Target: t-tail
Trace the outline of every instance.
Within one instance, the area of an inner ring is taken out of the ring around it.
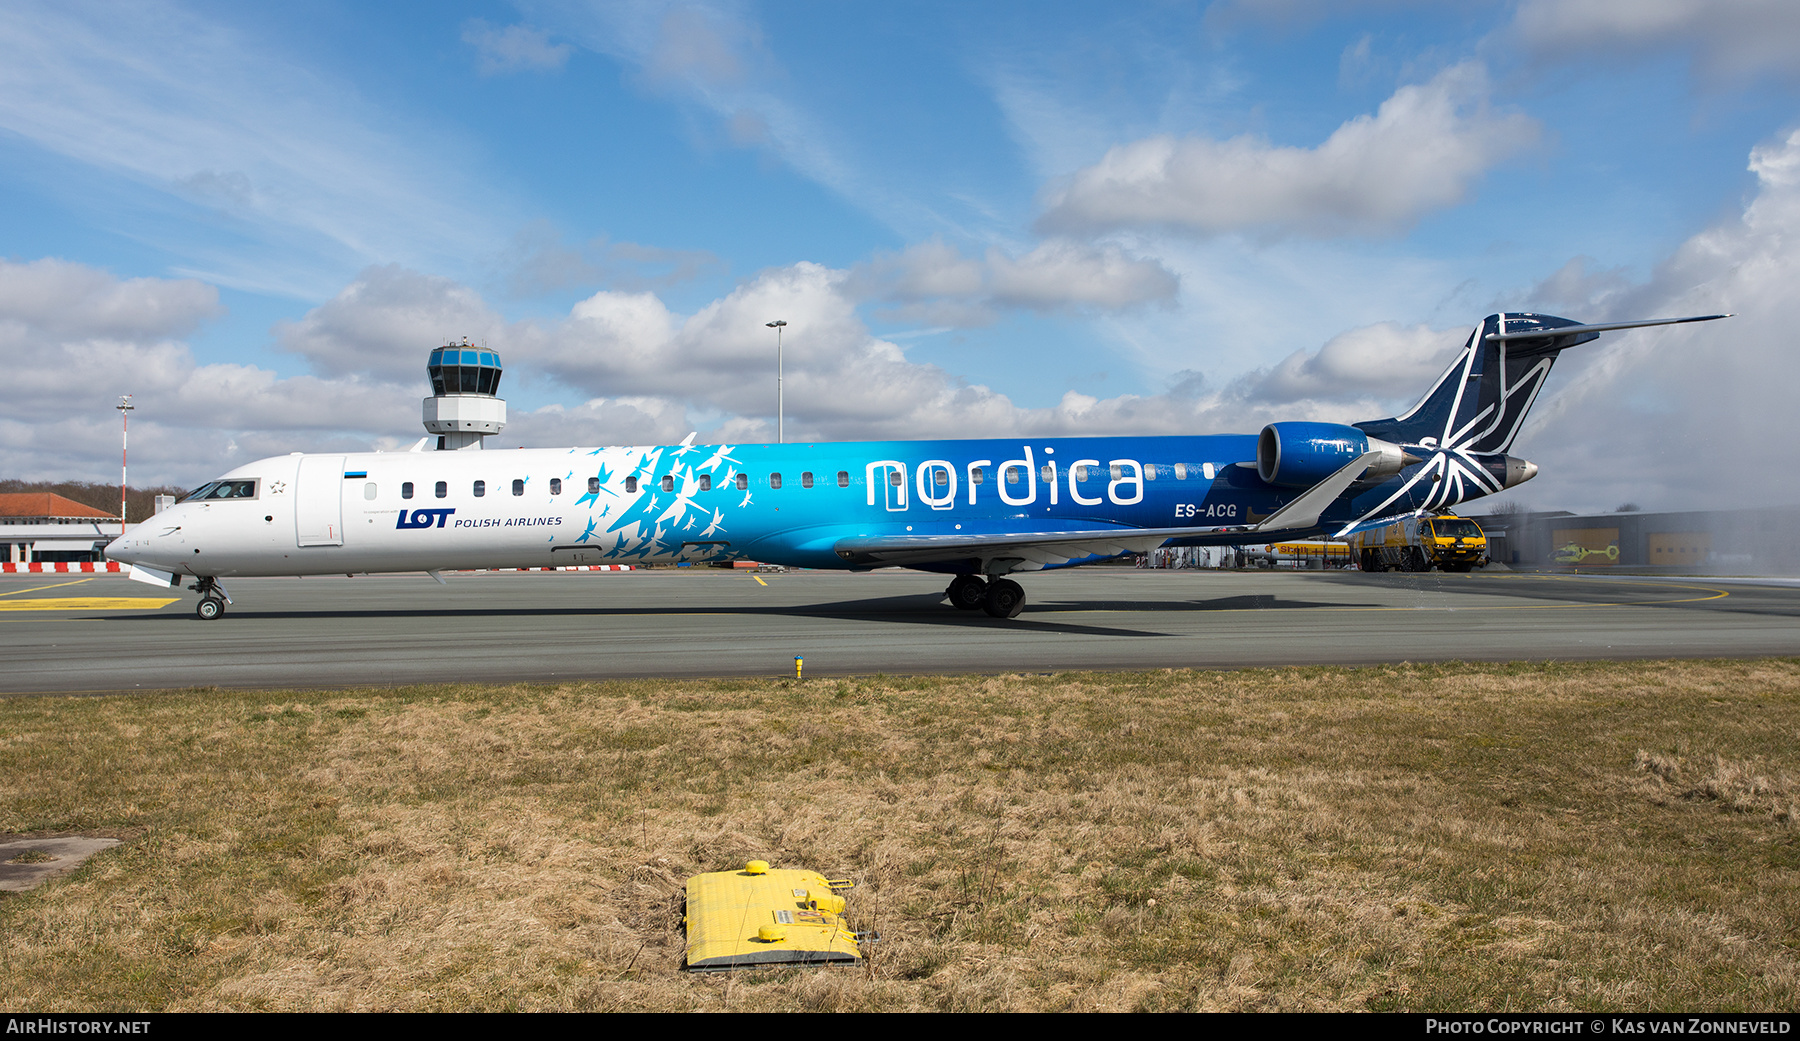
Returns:
[[[1491,314],[1473,331],[1458,357],[1412,409],[1397,417],[1353,424],[1370,436],[1390,442],[1488,456],[1507,453],[1561,351],[1597,339],[1602,332],[1643,327],[1709,321],[1731,316],[1717,315],[1586,325],[1560,317],[1529,313]]]
[[[1319,423],[1275,423],[1265,428],[1258,443],[1258,472],[1265,483],[1308,488],[1327,469],[1356,463],[1359,475],[1349,489],[1356,503],[1352,521],[1332,534],[1338,538],[1406,515],[1443,508],[1511,488],[1536,476],[1537,466],[1508,452],[1561,351],[1593,340],[1606,331],[1716,320],[1729,314],[1600,324],[1582,324],[1550,315],[1515,313],[1488,316],[1471,334],[1460,354],[1413,408],[1396,417],[1355,423],[1353,428]]]

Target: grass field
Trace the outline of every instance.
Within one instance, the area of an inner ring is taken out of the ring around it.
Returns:
[[[0,833],[113,835],[128,841],[36,891],[0,899],[0,1002],[6,1010],[411,1009],[1584,1009],[1779,1010],[1800,1007],[1800,658],[1761,661],[1429,666],[1212,672],[428,687],[297,693],[206,690],[119,698],[0,698]],[[755,859],[858,878],[850,913],[885,937],[865,969],[695,976],[682,973],[681,886],[690,875]]]

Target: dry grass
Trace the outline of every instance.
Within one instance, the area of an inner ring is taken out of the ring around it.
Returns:
[[[0,1007],[10,1010],[155,1009],[1783,1009],[1798,1006],[1800,660],[1469,666],[789,681],[656,682],[287,693],[208,691],[117,698],[0,700],[0,833],[112,833],[132,840],[32,893],[0,900]],[[682,880],[755,857],[861,879],[851,911],[885,935],[869,971],[778,971],[705,978],[679,973]]]

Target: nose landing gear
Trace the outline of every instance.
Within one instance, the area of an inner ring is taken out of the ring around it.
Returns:
[[[209,621],[214,620],[222,616],[230,599],[223,587],[212,577],[202,577],[190,588],[202,595],[196,607],[196,615],[200,620]]]

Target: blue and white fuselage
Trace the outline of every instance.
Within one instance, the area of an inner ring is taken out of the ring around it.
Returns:
[[[208,597],[230,577],[742,560],[812,568],[863,569],[894,565],[961,576],[948,591],[953,603],[1016,615],[1024,593],[1002,575],[1081,564],[1167,545],[1218,545],[1346,532],[1486,495],[1529,479],[1537,468],[1506,453],[1557,352],[1604,329],[1539,315],[1491,316],[1419,404],[1400,417],[1357,424],[1275,423],[1256,435],[908,441],[801,444],[681,445],[487,451],[424,451],[275,457],[241,466],[121,536],[107,552],[144,575],[177,584],[191,577]]]

